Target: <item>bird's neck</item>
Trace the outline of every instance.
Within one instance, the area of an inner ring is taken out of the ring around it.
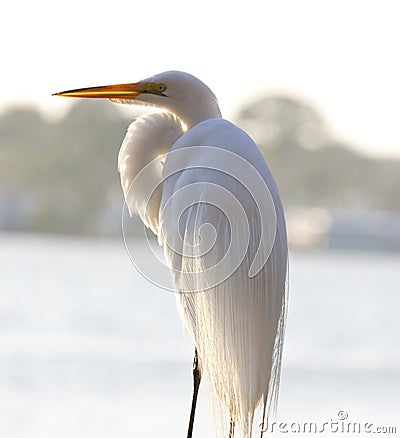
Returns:
[[[217,106],[217,111],[209,111],[209,107],[207,111],[199,112],[198,112],[190,117],[186,116],[181,118],[187,129],[188,130],[190,129],[199,123],[203,122],[203,121],[215,118],[222,118],[221,112],[220,111],[218,107]]]
[[[186,103],[182,108],[178,107],[172,108],[166,108],[167,110],[172,112],[179,118],[188,131],[197,124],[209,119],[218,118],[222,118],[221,112],[219,108],[217,100],[214,97],[211,99],[196,101],[194,99],[191,101]]]

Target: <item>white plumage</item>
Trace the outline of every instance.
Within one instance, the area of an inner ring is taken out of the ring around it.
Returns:
[[[142,116],[130,125],[119,154],[118,164],[125,198],[131,214],[139,214],[145,225],[151,228],[163,246],[167,264],[170,268],[177,295],[178,309],[196,345],[202,373],[208,376],[213,396],[216,415],[226,428],[231,418],[243,437],[251,437],[255,409],[261,407],[259,423],[275,409],[278,394],[286,313],[287,242],[284,214],[278,190],[270,171],[258,147],[244,131],[222,118],[215,96],[207,86],[193,76],[180,72],[165,72],[135,84],[79,90],[63,93],[75,97],[107,97],[119,102],[155,106],[167,112]]]
[[[157,234],[159,225],[159,209],[162,191],[162,180],[163,162],[172,145],[183,133],[182,124],[172,113],[156,113],[143,116],[134,121],[129,127],[120,149],[118,160],[118,169],[121,175],[121,183],[127,205],[131,214],[138,214],[146,226]],[[142,172],[142,178],[137,178],[139,173],[148,165],[146,173]]]
[[[238,247],[238,254],[247,254],[238,269],[221,284],[199,293],[183,292],[176,297],[180,313],[197,346],[202,367],[206,371],[216,398],[214,402],[219,414],[218,400],[221,400],[228,413],[240,426],[243,436],[250,436],[254,410],[262,398],[274,404],[277,396],[284,323],[286,266],[287,262],[286,236],[283,212],[277,189],[266,163],[253,141],[242,130],[222,119],[209,119],[197,124],[184,134],[179,118],[169,113],[156,113],[139,119],[131,124],[119,154],[119,169],[127,203],[132,213],[138,213],[142,219],[161,239],[162,244],[167,238],[170,244],[165,246],[166,261],[173,271],[177,290],[197,290],[208,289],[208,282],[214,284],[215,273],[204,272],[205,266],[213,266],[228,250],[229,242],[233,238]],[[223,162],[216,163],[208,148],[194,150],[179,163],[180,171],[167,178],[162,173],[162,165],[158,167],[159,173],[146,172],[157,180],[129,189],[139,170],[156,158],[164,159],[167,174],[169,162],[164,154],[193,146],[207,146],[223,148],[244,158],[262,175],[273,197],[279,224],[274,247],[266,265],[255,278],[249,278],[248,274],[260,239],[259,213],[250,196],[237,180],[211,167],[223,167]],[[226,188],[247,211],[246,222],[236,221],[235,217],[226,218],[216,207],[205,203],[205,191],[214,189],[209,183]],[[197,254],[200,226],[210,224],[215,228],[217,241],[214,250],[202,256]],[[245,225],[250,227],[250,242],[241,239]],[[182,196],[188,202],[197,201],[184,212]],[[179,191],[189,187],[189,191],[178,196]],[[148,191],[158,187],[152,198]],[[230,263],[223,268],[230,270]]]
[[[253,198],[244,186],[252,175],[243,175],[241,181],[231,176],[235,171],[229,168],[226,154],[211,153],[211,148],[196,148],[184,164],[184,170],[165,180],[163,186],[159,234],[170,236],[170,245],[165,246],[166,259],[174,273],[174,279],[177,289],[188,291],[178,295],[178,306],[198,349],[200,360],[210,379],[211,387],[234,421],[238,423],[243,436],[250,436],[254,410],[262,397],[273,408],[277,398],[285,316],[285,289],[287,258],[286,234],[283,211],[278,192],[270,172],[260,152],[252,140],[241,130],[225,120],[213,119],[198,124],[176,142],[171,150],[175,151],[197,145],[215,146],[234,153],[248,161],[260,174],[266,183],[275,205],[277,230],[273,248],[266,264],[255,277],[249,278],[250,269],[261,240],[260,213]],[[231,193],[244,209],[245,215],[233,207],[228,218],[219,208],[225,201],[226,195],[222,189],[215,206],[205,202],[213,198],[207,191],[217,189],[211,183]],[[180,233],[177,233],[178,215],[182,210],[182,201],[179,195],[167,210],[164,205],[190,184],[197,184],[196,190],[190,192],[196,201],[181,218]],[[206,232],[201,233],[201,227],[209,223],[216,230],[215,243],[212,249],[205,254],[201,249],[199,235],[207,241]],[[225,263],[219,265],[216,273],[207,268],[214,266],[228,250],[232,240],[235,247],[233,253]],[[258,193],[252,192],[253,197],[268,196],[262,189]],[[165,172],[169,172],[167,156]],[[240,256],[238,260],[233,261],[233,256]],[[276,225],[268,222],[265,227]],[[233,165],[238,165],[238,160],[234,160]],[[180,234],[184,237],[181,243]],[[261,246],[261,250],[269,250]]]

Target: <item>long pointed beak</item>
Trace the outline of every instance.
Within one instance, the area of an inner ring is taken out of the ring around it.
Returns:
[[[92,87],[71,90],[54,93],[53,96],[73,97],[78,98],[97,98],[120,99],[135,99],[139,95],[146,91],[143,86],[143,83],[132,83],[112,85]]]

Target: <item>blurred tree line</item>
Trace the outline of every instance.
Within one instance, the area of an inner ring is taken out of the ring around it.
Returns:
[[[103,234],[120,233],[123,200],[116,163],[119,148],[131,119],[115,105],[106,102],[80,101],[58,122],[48,122],[33,108],[11,108],[0,117],[0,230]],[[397,184],[400,173],[400,160],[374,159],[363,155],[336,140],[316,110],[297,100],[282,96],[269,96],[256,101],[240,110],[235,121],[252,135],[262,149],[279,185],[285,206],[322,207],[332,210],[340,208],[358,208],[400,211],[400,192]]]
[[[276,178],[285,204],[299,206],[319,206],[331,209],[366,209],[400,211],[400,193],[398,186],[400,171],[400,160],[371,158],[358,152],[334,138],[323,120],[316,110],[296,100],[285,97],[266,97],[239,112],[237,120],[240,125],[249,132],[261,147]]]
[[[129,121],[115,108],[110,104],[81,101],[61,120],[53,123],[43,119],[37,111],[31,108],[11,109],[0,117],[0,228],[8,230],[16,230],[79,233],[106,233],[114,231],[120,224],[120,212],[123,200],[119,184],[116,161],[119,148]]]

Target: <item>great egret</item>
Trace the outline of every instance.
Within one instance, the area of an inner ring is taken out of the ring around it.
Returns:
[[[115,102],[151,106],[165,111],[139,117],[130,125],[119,154],[118,163],[124,195],[131,214],[139,214],[145,225],[155,233],[163,246],[166,262],[171,271],[179,310],[195,344],[195,356],[193,366],[193,396],[187,437],[191,438],[198,390],[202,374],[208,375],[216,416],[232,438],[236,427],[243,437],[251,437],[255,410],[260,406],[260,422],[273,413],[277,402],[286,314],[287,241],[284,214],[277,186],[260,151],[254,142],[244,131],[222,118],[216,97],[206,85],[192,75],[170,70],[136,83],[85,88],[55,93],[60,96],[84,98],[108,98]]]

